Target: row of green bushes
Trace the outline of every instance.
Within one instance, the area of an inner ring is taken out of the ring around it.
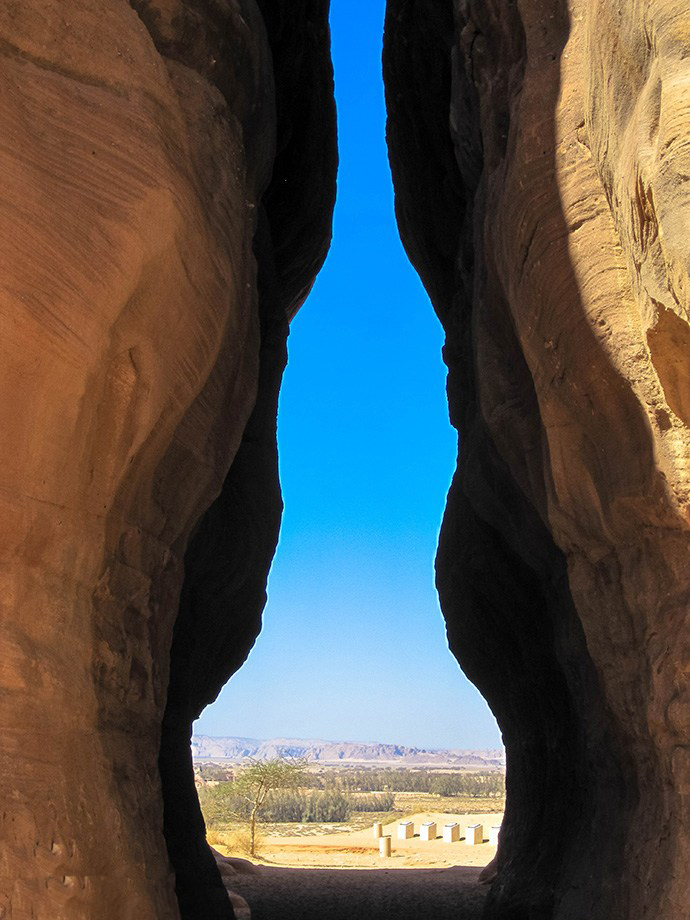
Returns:
[[[440,774],[433,778],[430,784],[430,792],[446,797],[455,796],[465,796],[477,798],[489,798],[505,796],[505,776],[499,773],[481,774],[467,774]]]
[[[372,791],[384,789],[401,792],[415,792],[437,794],[444,796],[497,797],[505,795],[505,775],[500,771],[444,773],[435,771],[417,770],[353,770],[333,777],[333,786],[347,792],[353,790]]]
[[[302,789],[337,790],[347,794],[351,792],[377,792],[383,790],[397,792],[413,792],[439,794],[444,796],[499,797],[505,795],[505,775],[500,771],[454,772],[445,773],[434,769],[355,769],[326,772],[319,774],[307,771],[301,776],[299,785]],[[201,772],[205,779],[231,780],[238,769],[204,764]]]
[[[359,812],[385,812],[394,810],[395,800],[394,792],[385,792],[383,793],[369,794],[367,795],[357,794],[350,797],[352,811]]]
[[[299,822],[304,823],[341,822],[347,820],[353,812],[390,812],[394,805],[394,796],[392,792],[364,796],[348,794],[336,789],[313,791],[285,789],[273,791],[259,813],[259,820],[265,823]],[[233,783],[225,782],[213,787],[202,787],[199,791],[199,797],[206,824],[211,827],[238,820],[243,821],[248,819],[251,811],[251,804],[247,799],[237,794]]]
[[[263,810],[261,820],[265,822],[297,822],[306,823],[339,822],[347,820],[352,812],[349,798],[337,791],[319,791],[306,793],[298,790],[281,790],[273,793]]]

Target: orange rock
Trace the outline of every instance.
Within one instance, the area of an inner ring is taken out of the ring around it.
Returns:
[[[612,5],[586,0],[559,2],[472,0],[457,7],[390,0],[385,53],[390,146],[401,235],[445,326],[451,416],[460,433],[459,459],[440,542],[437,575],[451,646],[494,710],[507,742],[509,792],[496,883],[489,898],[487,917],[522,911],[567,919],[690,918],[684,880],[690,842],[686,817],[690,785],[688,695],[690,432],[688,233],[688,136],[690,16],[682,0]]]
[[[285,182],[285,169],[276,167],[276,66],[261,12],[253,3],[198,4],[88,0],[29,0],[0,8],[3,91],[0,103],[2,195],[0,199],[0,431],[0,732],[2,739],[0,854],[0,904],[13,916],[157,919],[179,916],[164,830],[158,756],[170,674],[170,649],[184,573],[183,558],[192,529],[220,491],[257,400],[263,342],[257,273],[273,271],[274,311],[282,310],[282,347],[286,331],[285,312],[296,308],[328,246],[329,208],[309,226],[315,242],[307,252],[299,232],[291,242],[302,267],[278,260],[264,239],[282,244],[285,232],[265,224],[258,248],[267,263],[257,267],[253,246],[272,173]],[[329,157],[311,195],[302,181],[305,200],[331,197],[335,158]],[[332,148],[333,123],[325,117],[320,159]],[[205,916],[229,916],[227,896],[223,897]],[[237,665],[230,656],[219,664],[218,681]],[[270,266],[293,272],[289,286]],[[294,30],[305,32],[305,16],[295,14]],[[325,79],[317,90],[327,97],[333,87]],[[261,610],[264,587],[256,585],[256,604]],[[269,391],[267,441],[271,442]]]

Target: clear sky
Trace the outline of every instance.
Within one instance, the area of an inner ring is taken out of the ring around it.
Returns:
[[[384,0],[332,0],[331,23],[338,112],[340,163],[332,249],[308,300],[293,322],[289,342],[289,361],[280,398],[279,423],[280,472],[285,506],[280,542],[270,577],[263,630],[247,662],[195,725],[195,733],[260,738],[285,737],[389,742],[428,747],[483,748],[500,746],[500,734],[485,702],[463,675],[449,651],[434,585],[433,561],[446,494],[455,464],[456,435],[448,420],[441,348],[444,336],[426,295],[400,244],[393,211],[393,194],[385,144],[385,114],[381,64]]]

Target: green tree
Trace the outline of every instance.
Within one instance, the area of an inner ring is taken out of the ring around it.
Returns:
[[[235,793],[249,803],[250,811],[249,817],[250,831],[250,855],[255,856],[255,831],[257,816],[273,790],[291,788],[297,786],[302,778],[306,764],[306,760],[276,758],[271,760],[252,760],[249,766],[242,768],[233,785]]]

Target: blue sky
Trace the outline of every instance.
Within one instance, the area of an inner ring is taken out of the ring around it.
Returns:
[[[393,194],[385,144],[385,113],[380,61],[385,0],[332,0],[331,20],[341,161],[332,250],[309,298],[293,322],[279,414],[280,471],[285,507],[280,542],[270,577],[263,630],[247,662],[195,725],[196,734],[398,742],[415,746],[477,748],[499,746],[501,737],[487,706],[449,653],[433,581],[433,562],[446,494],[455,464],[456,436],[448,421],[441,349],[444,336],[423,288],[400,244],[393,212]]]

